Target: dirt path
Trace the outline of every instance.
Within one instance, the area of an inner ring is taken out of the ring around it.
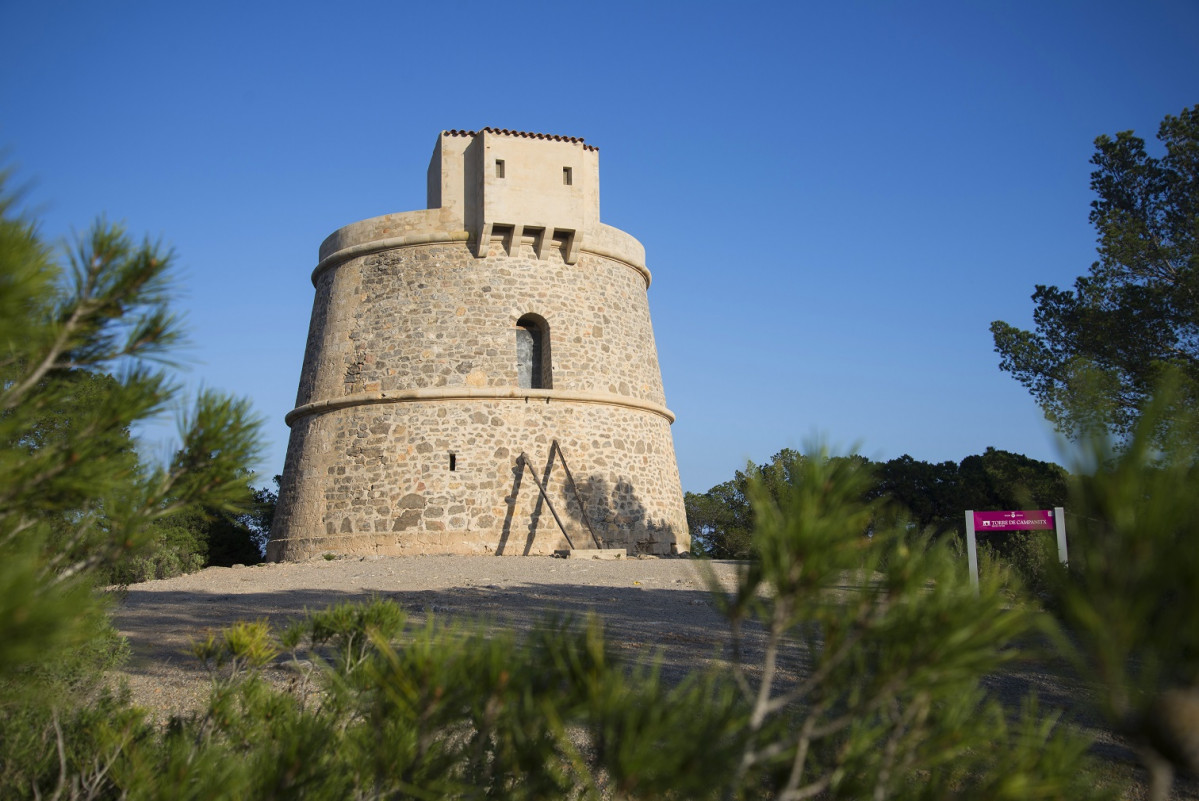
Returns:
[[[426,556],[385,558],[353,558],[235,568],[211,568],[186,576],[132,585],[115,616],[118,629],[128,638],[134,655],[126,671],[137,704],[167,715],[198,706],[208,692],[208,677],[190,651],[191,642],[238,620],[266,618],[278,624],[341,601],[361,601],[376,596],[393,599],[418,620],[426,614],[493,621],[498,626],[526,629],[551,613],[583,616],[594,611],[605,620],[610,641],[619,652],[648,655],[661,648],[666,671],[681,673],[720,656],[727,645],[727,626],[710,605],[710,594],[698,562],[686,559],[569,560],[546,557],[498,558],[492,557]],[[711,563],[713,574],[729,588],[736,578],[734,563]]]

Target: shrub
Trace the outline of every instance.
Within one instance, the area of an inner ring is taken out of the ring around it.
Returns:
[[[877,510],[861,500],[862,467],[852,461],[812,458],[768,494],[751,487],[757,522],[754,545],[760,559],[744,564],[735,593],[713,595],[730,623],[732,671],[693,674],[674,686],[663,681],[653,664],[622,665],[607,649],[600,622],[547,621],[524,636],[468,624],[411,626],[400,608],[386,600],[329,607],[275,634],[264,622],[240,624],[197,645],[197,653],[213,669],[215,688],[206,709],[174,721],[165,739],[133,742],[113,764],[114,788],[153,796],[163,790],[163,776],[191,796],[344,798],[885,798],[1060,799],[1103,796],[1088,777],[1086,743],[1029,700],[1019,711],[1005,708],[987,691],[983,678],[1020,658],[1017,646],[1044,622],[1035,607],[1010,601],[1001,571],[985,572],[977,597],[947,546],[909,535],[905,527],[858,534]],[[295,678],[287,690],[278,690],[263,678],[281,651]],[[806,667],[799,675],[780,669],[780,656],[800,647]],[[751,629],[765,634],[765,651],[752,659],[743,643]]]

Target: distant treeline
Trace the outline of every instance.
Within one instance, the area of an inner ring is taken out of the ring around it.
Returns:
[[[1047,508],[1066,505],[1068,473],[1061,466],[989,447],[983,454],[968,456],[958,463],[950,461],[932,463],[916,460],[907,454],[885,462],[874,462],[860,455],[830,458],[849,460],[869,468],[875,479],[864,500],[884,500],[890,513],[905,517],[912,525],[939,536],[964,530],[964,510]],[[797,468],[807,456],[791,449],[784,449],[760,466],[749,461],[745,470],[704,493],[685,493],[685,502],[694,554],[717,558],[743,558],[751,555],[752,510],[746,490],[751,479],[757,480],[774,496],[798,474]]]

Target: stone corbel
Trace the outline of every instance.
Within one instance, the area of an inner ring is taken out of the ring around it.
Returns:
[[[568,264],[573,264],[577,262],[581,245],[582,237],[579,231],[572,229],[553,229],[553,237],[556,239],[559,233],[565,233],[566,237],[562,253],[563,261]]]
[[[531,226],[530,231],[533,238],[533,248],[539,260],[544,260],[548,257],[549,251],[549,243],[552,238],[551,229],[540,227],[532,228]]]
[[[522,241],[524,228],[523,224],[517,223],[512,226],[510,236],[508,240],[505,244],[505,251],[508,256],[512,257],[518,254]]]

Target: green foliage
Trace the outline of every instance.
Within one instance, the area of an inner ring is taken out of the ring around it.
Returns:
[[[406,616],[395,603],[377,601],[365,606],[348,603],[332,606],[322,612],[311,614],[298,629],[289,630],[286,640],[297,643],[301,636],[307,638],[310,648],[330,647],[335,655],[335,664],[346,674],[352,673],[373,653],[378,642],[389,642],[396,638],[406,623]]]
[[[988,577],[978,600],[940,547],[913,547],[899,536],[847,537],[833,521],[842,514],[868,519],[852,475],[816,465],[778,508],[765,509],[756,535],[763,560],[747,565],[738,591],[726,601],[736,645],[748,626],[763,625],[769,637],[763,661],[735,661],[733,674],[694,674],[675,686],[664,683],[653,664],[624,666],[607,651],[599,622],[547,621],[523,637],[472,626],[411,625],[391,601],[331,607],[287,628],[277,641],[263,622],[238,624],[196,646],[217,680],[206,708],[174,722],[163,739],[129,739],[112,763],[113,790],[157,798],[166,785],[174,797],[431,798],[803,798],[943,798],[1002,799],[1098,797],[1085,776],[1085,742],[1064,732],[1030,700],[1017,714],[987,696],[980,679],[1017,656],[1010,643],[1028,633],[1036,614],[1004,603],[995,577]],[[780,672],[775,658],[787,642],[807,647],[811,664],[800,677]],[[262,676],[281,647],[296,678],[287,690],[273,689]]]
[[[263,560],[263,550],[274,511],[276,496],[271,490],[253,488],[249,485],[247,473],[239,497],[235,496],[243,511],[235,513],[208,506],[185,509],[152,521],[147,532],[148,545],[139,552],[127,555],[117,561],[106,573],[107,583],[124,585],[155,579],[163,579],[196,571],[204,567],[258,564]]]
[[[1137,745],[1154,779],[1154,798],[1166,798],[1173,766],[1199,774],[1199,585],[1199,475],[1187,433],[1194,430],[1194,409],[1179,419],[1177,387],[1166,385],[1146,408],[1123,447],[1100,435],[1079,443],[1077,477],[1072,486],[1069,523],[1071,570],[1053,573],[1057,609],[1072,638],[1062,644],[1098,689],[1099,704],[1110,721]],[[1164,451],[1156,446],[1162,432],[1181,432],[1165,439],[1178,445]]]
[[[231,674],[239,674],[245,669],[260,669],[280,654],[274,643],[269,625],[264,619],[256,622],[239,622],[225,629],[219,637],[211,632],[204,640],[194,643],[193,654],[211,668],[218,669],[229,665]]]
[[[749,461],[744,471],[737,471],[733,479],[716,486],[702,495],[691,493],[684,495],[694,555],[723,559],[744,559],[754,557],[754,506],[751,502],[749,487],[755,484],[764,492],[776,498],[789,491],[792,476],[801,469],[805,455],[785,447],[762,466]],[[854,455],[840,458],[862,465],[870,464],[864,457]]]
[[[885,508],[876,509],[876,514],[902,518],[919,530],[930,530],[937,537],[950,533],[963,533],[963,512],[968,509],[1051,508],[1065,504],[1067,472],[1060,466],[988,447],[983,454],[968,456],[959,464],[919,462],[907,455],[876,464],[859,455],[838,457],[864,469],[867,475],[862,486],[863,500],[886,500]],[[747,487],[753,482],[761,484],[772,497],[778,498],[806,457],[791,449],[783,449],[761,467],[751,462],[731,480],[718,485],[703,494],[685,493],[685,504],[695,555],[719,559],[751,557],[754,514]],[[1021,573],[1038,574],[1034,549],[1018,539],[996,541],[993,546],[998,556],[1028,569]]]
[[[1017,712],[988,695],[983,678],[1019,658],[1017,647],[1039,624],[1038,612],[1008,599],[999,575],[985,574],[978,597],[944,547],[910,535],[906,527],[881,529],[876,504],[864,499],[873,479],[862,459],[831,459],[818,452],[747,488],[755,506],[754,559],[744,564],[735,593],[714,595],[729,620],[734,654],[731,672],[697,673],[674,685],[663,681],[654,664],[622,665],[608,652],[599,622],[547,621],[522,637],[473,625],[411,624],[391,600],[332,606],[290,626],[276,637],[264,622],[238,624],[197,644],[196,652],[214,671],[214,690],[206,708],[173,722],[164,736],[127,736],[115,752],[85,737],[84,744],[109,758],[110,793],[141,797],[455,798],[699,799],[704,798],[1070,799],[1101,796],[1087,777],[1086,742],[1062,729],[1030,700]],[[286,664],[295,679],[280,690],[263,678],[273,664]],[[803,671],[784,670],[779,658],[800,649]],[[765,637],[764,654],[748,657],[747,637]],[[81,784],[93,774],[72,766],[64,774]]]
[[[599,622],[548,621],[524,637],[474,626],[412,625],[392,601],[333,606],[275,634],[265,622],[239,623],[196,644],[196,654],[213,670],[213,692],[206,707],[156,732],[135,712],[111,699],[16,725],[0,788],[15,797],[61,790],[66,797],[193,798],[702,798],[885,798],[1060,799],[1098,796],[1087,777],[1084,741],[1065,732],[1031,702],[1015,713],[987,694],[982,678],[1019,657],[1015,645],[1034,631],[1038,614],[1001,593],[1001,576],[985,575],[978,598],[943,546],[910,536],[906,526],[884,528],[876,504],[865,499],[873,479],[863,459],[830,459],[817,451],[746,485],[755,510],[754,559],[745,564],[735,593],[714,595],[729,620],[734,657],[731,672],[695,674],[674,685],[663,681],[654,664],[622,665],[608,652]],[[268,683],[265,673],[283,663],[294,678],[286,689]],[[750,658],[746,638],[759,631],[765,638],[765,653]],[[803,671],[782,670],[781,655],[803,653]]]
[[[282,634],[298,679],[290,692],[271,690],[260,673],[275,652],[265,624],[239,624],[196,647],[219,677],[207,709],[174,722],[162,742],[133,742],[113,767],[114,787],[155,798],[167,781],[174,797],[436,798],[711,797],[712,756],[727,763],[735,725],[731,695],[713,695],[712,680],[692,680],[666,688],[651,667],[626,672],[606,651],[599,626],[548,622],[522,638],[472,627],[405,626],[406,617],[393,602],[378,600],[366,605],[339,605],[311,615]]]
[[[195,572],[204,567],[204,556],[192,548],[193,540],[189,533],[183,545],[170,541],[169,534],[166,540],[157,537],[138,552],[123,557],[105,572],[106,583],[121,586],[158,579],[163,579]],[[169,524],[165,521],[161,524],[151,526],[156,530]]]
[[[1055,533],[1051,531],[1014,531],[981,538],[977,545],[980,558],[984,555],[996,564],[1001,564],[1010,569],[1019,582],[1022,588],[1043,598],[1048,598],[1051,588],[1052,574],[1059,562]]]
[[[209,392],[200,395],[180,432],[191,461],[160,468],[141,464],[132,451],[128,432],[135,423],[163,412],[179,394],[166,373],[166,360],[180,333],[167,305],[169,252],[152,243],[135,244],[119,227],[101,222],[79,240],[62,269],[32,223],[18,214],[12,198],[0,187],[0,715],[2,796],[17,797],[37,793],[82,796],[103,791],[111,762],[135,733],[138,717],[116,700],[97,699],[98,680],[122,652],[106,616],[106,602],[95,587],[118,562],[148,546],[157,521],[199,506],[237,511],[240,470],[256,458],[260,442],[246,404]]]
[[[746,558],[750,556],[752,518],[748,499],[745,494],[745,478],[739,471],[735,479],[715,486],[702,495],[689,492],[685,494],[685,510],[692,542],[692,552],[696,555],[719,559]]]
[[[260,555],[264,555],[273,522],[278,500],[278,490],[282,476],[277,474],[272,478],[273,488],[254,488],[252,492],[252,503],[247,511],[236,516],[236,522],[250,532],[252,541]]]
[[[758,485],[751,489],[757,515],[755,542],[760,559],[746,566],[737,593],[728,610],[736,644],[751,621],[766,629],[768,639],[762,663],[737,661],[735,679],[749,709],[748,741],[738,765],[741,782],[769,787],[773,797],[882,798],[1075,798],[1094,792],[1078,774],[1086,745],[1056,726],[1030,704],[1012,724],[1009,711],[987,695],[980,680],[1019,656],[1014,646],[1032,631],[1039,617],[1029,607],[1008,602],[999,574],[985,576],[978,597],[971,592],[964,573],[943,545],[910,536],[906,526],[880,527],[878,510],[863,500],[874,480],[864,462],[814,455],[793,463],[789,493],[773,493]],[[803,643],[810,660],[804,675],[786,680],[775,662],[790,640]],[[877,524],[869,538],[859,533],[873,519]],[[832,587],[840,588],[839,599],[829,596]]]
[[[1002,368],[1026,386],[1059,429],[1075,437],[1100,427],[1121,437],[1129,435],[1165,369],[1173,367],[1182,376],[1178,399],[1191,407],[1199,398],[1199,341],[1195,334],[1199,321],[1199,167],[1199,105],[1163,119],[1157,135],[1165,150],[1160,159],[1147,154],[1144,141],[1129,131],[1097,138],[1090,186],[1096,194],[1089,217],[1099,236],[1098,262],[1068,290],[1038,285],[1033,295],[1035,331],[1021,330],[998,320],[991,327]]]
[[[958,466],[958,491],[959,515],[963,509],[998,509],[1049,508],[1062,505],[1067,497],[1067,471],[1058,465],[1037,460],[1018,454],[987,448],[984,454],[966,457]]]
[[[0,741],[5,745],[0,751],[0,792],[12,799],[42,797],[81,799],[114,797],[111,771],[133,750],[153,742],[155,734],[142,712],[131,707],[126,699],[105,692],[90,698],[87,703],[60,706],[49,711],[31,705],[9,706],[4,717],[0,717]]]
[[[956,530],[961,524],[963,510],[970,508],[962,496],[959,465],[950,461],[935,464],[916,460],[906,454],[877,465],[875,470],[876,484],[868,494],[872,498],[888,498],[895,509],[901,510],[920,529],[932,529],[938,534]]]
[[[955,529],[962,525],[962,510],[1031,509],[1048,509],[1067,506],[1069,473],[1058,465],[1031,459],[1025,456],[988,448],[984,454],[968,457],[959,464],[956,522]],[[1027,589],[1040,594],[1048,589],[1048,573],[1057,562],[1056,541],[1052,532],[1029,531],[979,535],[980,546],[990,551],[993,557],[1013,570]]]
[[[196,652],[213,670],[213,691],[206,707],[159,730],[123,699],[99,691],[98,673],[118,656],[94,582],[140,549],[175,536],[181,554],[204,513],[248,514],[245,465],[253,461],[258,437],[242,403],[205,392],[182,424],[180,455],[165,467],[142,466],[124,450],[129,426],[168,406],[176,393],[160,363],[178,336],[165,302],[167,255],[154,245],[136,246],[117,228],[100,224],[79,246],[66,282],[34,230],[4,207],[0,224],[0,796],[16,798],[764,798],[1074,798],[1091,796],[1084,745],[1029,702],[1019,713],[1003,708],[982,683],[987,674],[1011,663],[1040,620],[1036,612],[1001,592],[1002,576],[985,574],[977,597],[947,551],[881,514],[866,460],[787,452],[763,468],[750,467],[731,495],[747,499],[751,553],[734,594],[714,596],[730,622],[733,669],[668,684],[652,664],[622,665],[609,653],[598,622],[549,621],[525,636],[473,626],[411,625],[393,602],[333,607],[277,634],[263,621],[238,624],[197,644]],[[1136,635],[1133,646],[1158,649],[1135,677],[1189,681],[1194,638]],[[1188,622],[1159,603],[1145,606],[1165,625]],[[265,677],[283,664],[295,680],[281,689]],[[1177,492],[1181,486],[1165,472],[1155,491]],[[783,669],[784,653],[802,656],[802,670]],[[1151,582],[1147,577],[1115,587],[1143,592]],[[748,643],[761,635],[765,652],[752,656]]]

